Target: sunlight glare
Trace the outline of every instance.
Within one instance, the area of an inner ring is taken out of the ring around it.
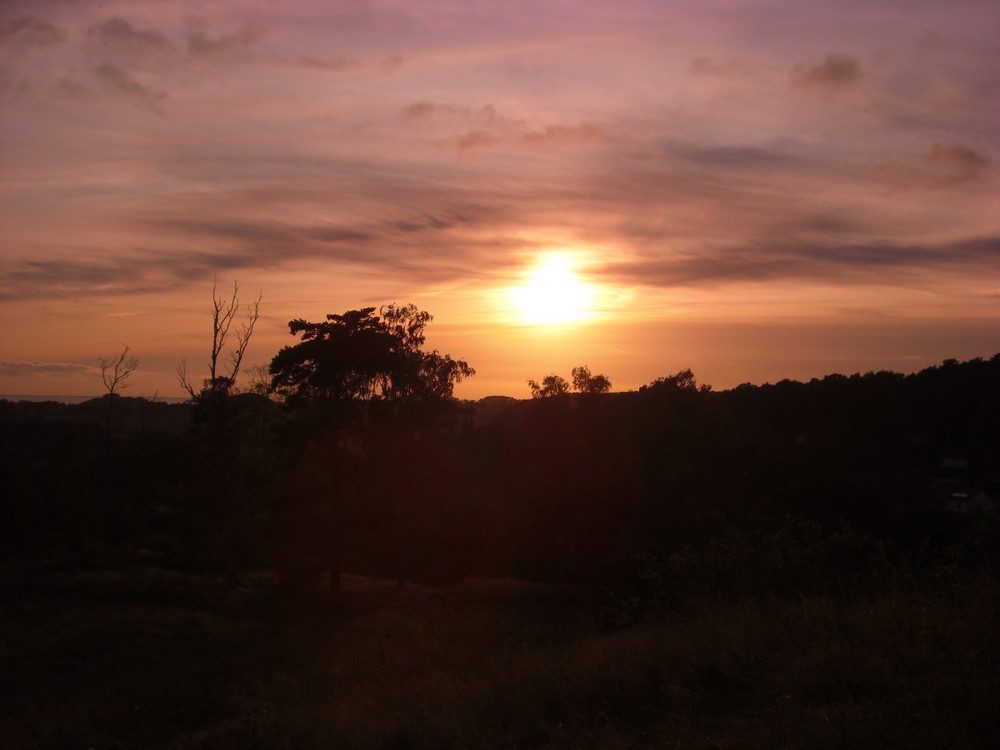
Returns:
[[[531,270],[525,284],[512,290],[514,304],[525,322],[537,324],[556,324],[576,321],[592,315],[592,311],[588,310],[593,291],[577,278],[568,259],[561,257],[550,257]]]

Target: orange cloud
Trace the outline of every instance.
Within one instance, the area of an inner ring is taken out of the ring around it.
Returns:
[[[604,135],[604,129],[590,123],[583,123],[576,126],[555,125],[547,126],[542,131],[535,131],[524,134],[521,138],[521,143],[526,146],[534,148],[544,148],[570,146],[592,143]]]

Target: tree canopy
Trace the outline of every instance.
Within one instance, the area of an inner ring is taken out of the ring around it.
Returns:
[[[611,387],[611,381],[604,374],[592,375],[588,366],[580,366],[572,369],[572,389],[578,392],[594,394],[607,393]],[[570,383],[560,375],[551,374],[544,377],[540,383],[534,380],[527,380],[533,398],[546,398],[563,395],[570,391]]]
[[[290,332],[301,337],[299,344],[283,347],[272,360],[269,370],[274,390],[292,403],[327,401],[430,401],[448,399],[453,395],[454,384],[476,373],[466,362],[436,351],[423,351],[426,327],[433,317],[412,304],[402,306],[388,305],[378,311],[373,307],[327,315],[324,322],[313,323],[300,319],[289,321]]]
[[[569,385],[565,379],[556,374],[551,374],[544,377],[540,384],[534,380],[527,381],[532,394],[532,398],[545,398],[557,396],[568,393],[569,389]]]
[[[611,383],[608,377],[602,374],[592,375],[587,365],[573,368],[572,373],[573,386],[576,391],[583,393],[607,393],[611,387]]]

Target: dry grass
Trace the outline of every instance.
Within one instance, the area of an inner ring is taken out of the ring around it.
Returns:
[[[474,581],[441,590],[413,586],[401,591],[382,581],[349,577],[343,608],[335,607],[320,594],[289,596],[261,576],[240,589],[228,589],[220,580],[147,570],[33,575],[6,573],[0,652],[4,676],[0,727],[6,748],[234,748],[607,748],[662,747],[704,748],[991,747],[1000,743],[995,711],[1000,683],[1000,646],[994,637],[999,605],[995,583],[986,579],[959,586],[920,585],[851,601],[827,596],[770,602],[707,599],[680,616],[671,614],[630,629],[610,632],[600,629],[599,603],[578,590],[512,581]]]

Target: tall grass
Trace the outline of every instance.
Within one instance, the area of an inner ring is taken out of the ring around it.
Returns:
[[[64,575],[31,595],[8,599],[0,630],[4,675],[2,727],[5,747],[234,748],[409,748],[852,747],[991,747],[1000,744],[996,708],[1000,683],[1000,646],[995,637],[999,598],[995,580],[979,576],[944,584],[930,576],[848,597],[832,592],[798,596],[743,596],[730,592],[704,595],[681,610],[659,612],[632,627],[609,630],[601,624],[602,601],[580,590],[511,581],[473,581],[440,590],[413,586],[401,591],[381,581],[349,577],[343,606],[334,608],[321,594],[283,597],[266,578],[235,592],[211,578],[138,571]]]

